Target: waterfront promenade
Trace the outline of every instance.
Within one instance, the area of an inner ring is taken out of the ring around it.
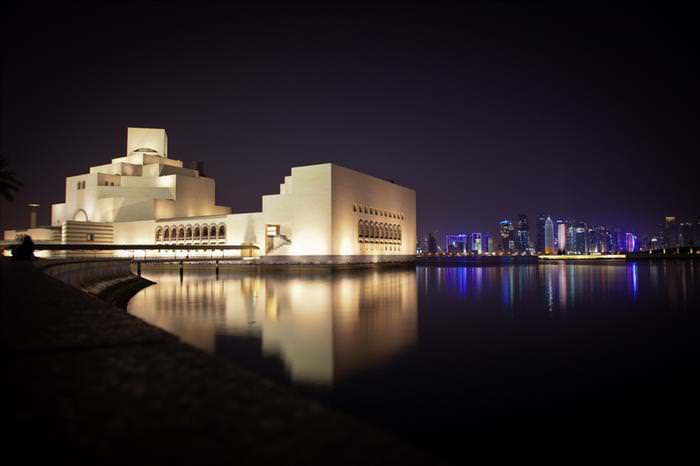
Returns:
[[[0,257],[0,282],[2,286],[2,348],[6,377],[5,418],[10,428],[5,440],[12,457],[57,461],[69,459],[72,464],[335,464],[435,464],[435,458],[427,458],[380,431],[297,395],[291,390],[272,383],[229,362],[211,356],[180,342],[177,338],[146,323],[120,309],[36,270],[30,263],[15,263]]]

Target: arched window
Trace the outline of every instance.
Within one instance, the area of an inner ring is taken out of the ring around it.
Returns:
[[[368,210],[366,206],[365,205],[364,209],[363,209],[365,214],[369,213],[368,212]]]
[[[185,236],[185,240],[191,240],[192,238],[192,230],[191,226],[187,226],[186,229]]]
[[[88,221],[88,217],[87,212],[83,209],[78,209],[75,213],[72,220],[86,222]]]
[[[170,231],[168,227],[166,227],[164,231],[163,237],[164,241],[169,241],[170,239]]]
[[[209,236],[209,230],[207,226],[203,226],[202,229],[202,240],[207,241]]]
[[[216,227],[212,225],[211,227],[210,225],[210,239],[216,239],[217,233]]]
[[[399,226],[398,233],[398,240],[400,241],[402,236],[401,227],[402,226]]]
[[[220,225],[218,231],[218,237],[220,240],[225,239],[226,235],[225,225]]]
[[[357,206],[355,205],[353,205],[353,212],[357,212]]]
[[[184,227],[180,227],[178,231],[178,240],[181,241],[185,239],[185,231]]]
[[[195,226],[193,235],[194,237],[194,239],[199,239],[200,235],[200,230],[199,226]]]
[[[161,227],[158,227],[156,230],[155,238],[157,242],[159,242],[163,240],[163,231]]]
[[[363,238],[364,234],[363,222],[362,220],[358,220],[358,238]]]

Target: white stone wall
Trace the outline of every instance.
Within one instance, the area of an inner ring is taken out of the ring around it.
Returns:
[[[263,220],[265,224],[280,225],[280,233],[288,237],[291,241],[291,245],[272,251],[272,255],[331,255],[331,164],[321,164],[309,166],[292,168],[292,176],[285,178],[283,194],[263,196]]]
[[[128,128],[127,133],[127,155],[133,153],[136,149],[143,148],[149,148],[154,150],[164,157],[168,157],[167,136],[165,129],[147,128]]]
[[[120,222],[114,223],[114,228],[113,232],[114,236],[114,243],[119,244],[155,244],[155,232],[156,222],[153,220],[142,220],[144,221]]]
[[[333,181],[332,198],[332,232],[333,236],[332,255],[366,255],[370,256],[381,255],[415,255],[416,233],[416,195],[414,190],[374,177],[333,164],[332,176]],[[384,233],[373,237],[359,237],[359,221],[366,222]],[[400,230],[400,240],[395,236]]]

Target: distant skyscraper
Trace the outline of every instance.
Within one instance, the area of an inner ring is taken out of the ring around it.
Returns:
[[[446,247],[445,252],[452,253],[463,254],[467,252],[468,244],[468,235],[464,234],[453,234],[446,236]]]
[[[493,239],[491,234],[487,232],[483,232],[485,233],[482,233],[482,250],[484,253],[489,252],[494,252],[494,248]]]
[[[514,232],[514,228],[512,222],[508,220],[502,220],[499,224],[499,233],[501,237],[503,250],[505,252],[510,253],[514,252],[515,246]]]
[[[556,223],[557,247],[558,251],[565,252],[567,251],[567,245],[566,236],[567,238],[566,223],[562,220],[557,220]]]
[[[574,221],[568,221],[566,227],[566,233],[567,231],[566,240],[566,248],[567,252],[577,252],[576,247],[576,230]]]
[[[669,216],[665,218],[663,229],[663,239],[665,248],[671,248],[679,246],[679,232],[678,223],[675,217]]]
[[[536,247],[536,251],[540,253],[544,252],[545,244],[545,224],[546,218],[543,213],[538,213],[537,216]]]
[[[437,241],[435,237],[432,233],[429,233],[427,239],[427,248],[429,253],[433,254],[437,253],[438,248],[437,247]]]
[[[548,216],[545,221],[544,230],[544,250],[545,254],[552,254],[555,252],[554,243],[554,225],[552,219]]]
[[[587,232],[587,225],[583,222],[577,222],[575,230],[575,248],[576,252],[580,254],[584,254],[588,253],[588,249]]]
[[[613,251],[624,251],[626,248],[626,233],[624,236],[619,228],[615,228],[613,232],[612,231],[613,237],[613,242],[614,246]],[[637,238],[637,244],[639,241]],[[639,250],[639,243],[638,248]]]
[[[482,233],[476,232],[470,234],[469,243],[469,252],[477,254],[482,254],[484,251],[482,237]]]
[[[528,250],[529,244],[529,225],[528,218],[526,214],[520,214],[518,219],[517,240],[517,247],[519,251],[524,252]]]
[[[615,249],[614,240],[608,228],[604,226],[590,227],[588,231],[589,248],[589,252],[602,253],[607,253]]]
[[[625,248],[628,253],[636,252],[639,248],[637,236],[631,233],[626,233],[625,236]]]
[[[694,245],[694,222],[681,222],[679,228],[679,245],[683,247],[688,247]]]

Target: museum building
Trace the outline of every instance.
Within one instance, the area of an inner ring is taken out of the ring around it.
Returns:
[[[284,179],[278,194],[262,195],[262,212],[232,213],[231,208],[215,204],[215,179],[203,176],[198,168],[186,168],[182,161],[169,158],[167,136],[164,129],[128,128],[126,156],[115,158],[108,164],[91,167],[87,173],[66,178],[65,202],[51,206],[51,226],[5,231],[5,240],[13,240],[25,234],[31,235],[35,241],[71,244],[163,245],[162,249],[148,254],[169,253],[182,248],[196,255],[195,245],[205,245],[210,252],[214,245],[241,246],[236,250],[227,250],[227,256],[243,256],[247,259],[278,263],[326,263],[408,261],[415,259],[416,229],[416,195],[414,190],[331,163],[294,167]]]

